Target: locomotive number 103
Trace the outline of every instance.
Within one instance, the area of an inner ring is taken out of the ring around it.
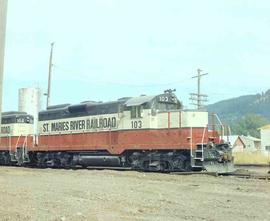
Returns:
[[[132,129],[138,129],[142,128],[142,121],[140,120],[136,121],[131,121],[131,125]]]
[[[166,103],[176,103],[177,101],[175,97],[164,96],[160,96],[159,98],[159,102]]]

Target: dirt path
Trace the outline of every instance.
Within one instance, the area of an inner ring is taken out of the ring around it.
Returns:
[[[203,175],[186,176],[129,172],[82,170],[63,170],[15,168],[0,167],[0,220],[10,220],[14,221],[23,220],[59,221],[82,220],[98,221],[143,220],[162,220],[166,221],[177,220],[235,220],[240,221],[253,220],[269,220],[270,214],[270,182],[261,180],[243,179],[232,177],[214,177]]]

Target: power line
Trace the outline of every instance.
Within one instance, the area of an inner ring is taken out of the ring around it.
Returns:
[[[98,85],[98,86],[102,85],[106,85],[121,86],[125,86],[137,88],[142,87],[164,87],[176,85],[182,84],[190,80],[188,79],[183,79],[185,80],[180,80],[172,82],[165,83],[161,84],[159,83],[153,84],[155,83],[149,84],[131,84],[126,82],[122,82],[106,81],[99,82],[95,81],[96,82],[91,82],[92,85]],[[70,74],[74,75],[75,71],[70,70],[65,68],[63,68],[58,65],[53,64],[54,68],[66,73],[70,73]]]

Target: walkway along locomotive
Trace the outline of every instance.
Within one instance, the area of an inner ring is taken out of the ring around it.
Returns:
[[[183,110],[181,103],[170,90],[162,94],[154,96],[125,97],[111,102],[95,102],[89,101],[74,105],[67,104],[52,106],[46,110],[39,113],[39,135],[33,135],[27,131],[23,133],[14,131],[7,136],[1,138],[1,152],[4,157],[0,158],[1,164],[7,164],[9,160],[21,165],[26,164],[41,167],[51,167],[64,168],[97,166],[106,167],[130,167],[135,170],[168,172],[175,171],[203,170],[224,172],[231,171],[233,164],[230,146],[222,141],[216,131],[210,129],[208,122],[208,113],[204,111],[188,110]],[[21,121],[14,123],[18,125],[26,124],[32,125],[30,118],[29,122]],[[23,113],[15,118],[30,117]],[[3,129],[6,126],[3,118]],[[8,139],[13,139],[10,144]]]

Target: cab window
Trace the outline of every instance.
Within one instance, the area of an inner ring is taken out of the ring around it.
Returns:
[[[177,104],[163,103],[158,103],[157,105],[157,109],[161,111],[166,111],[179,109],[178,105]]]
[[[24,123],[24,121],[25,123],[24,118],[20,117],[21,118],[17,118],[17,123]]]
[[[141,118],[142,116],[142,106],[132,106],[131,109],[131,118]]]

